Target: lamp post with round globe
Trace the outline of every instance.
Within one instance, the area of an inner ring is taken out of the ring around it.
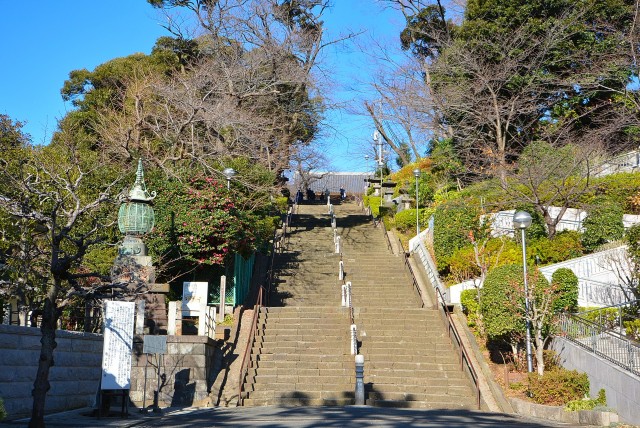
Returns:
[[[237,173],[234,169],[229,167],[230,168],[225,168],[223,171],[223,176],[224,174],[227,180],[227,188],[229,191],[230,187],[230,182],[233,177],[237,175]]]
[[[533,372],[533,366],[531,346],[531,326],[529,318],[530,310],[528,291],[527,266],[526,255],[526,242],[525,231],[532,223],[532,217],[527,211],[518,211],[514,213],[513,220],[514,229],[519,229],[521,232],[523,263],[523,268],[525,301],[526,333],[526,348],[528,372]]]

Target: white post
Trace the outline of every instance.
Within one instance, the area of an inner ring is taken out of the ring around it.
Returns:
[[[339,262],[339,271],[338,278],[339,280],[343,280],[344,276],[344,264],[342,260],[340,261]]]
[[[335,244],[337,237],[337,230],[335,229],[333,229],[333,234],[334,244]]]
[[[198,336],[203,336],[207,335],[207,324],[208,308],[206,302],[201,302],[200,307],[198,311]]]
[[[222,275],[220,279],[220,300],[218,312],[218,319],[219,323],[224,321],[225,311],[226,289],[226,276]]]
[[[208,329],[207,334],[210,338],[215,339],[215,332],[216,322],[215,324],[216,316],[216,309],[214,306],[210,306],[212,307],[208,307],[209,311],[207,319],[208,324],[207,325]]]
[[[347,302],[347,307],[351,307],[352,305],[352,284],[349,280],[346,284],[346,291],[347,299],[346,304]]]
[[[341,288],[342,294],[341,306],[343,307],[347,307],[347,284],[343,284]]]
[[[167,334],[170,335],[175,335],[176,333],[176,323],[177,303],[179,303],[175,301],[171,301],[169,302],[168,311],[168,319]]]
[[[335,246],[335,253],[338,254],[340,253],[340,236],[338,236],[336,237]]]
[[[355,324],[352,324],[350,330],[351,328],[351,355],[356,355],[357,353],[357,328]]]
[[[138,336],[144,334],[144,325],[145,305],[145,301],[140,299],[137,303],[136,311],[135,328],[135,332]]]

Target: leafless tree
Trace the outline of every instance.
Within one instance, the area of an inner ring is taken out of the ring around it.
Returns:
[[[117,179],[103,186],[95,184],[96,174],[102,166],[101,161],[84,159],[73,145],[59,143],[54,147],[32,147],[32,156],[21,160],[19,173],[9,172],[8,159],[1,159],[0,179],[16,191],[6,194],[0,194],[0,209],[18,222],[31,222],[34,229],[41,232],[35,243],[47,261],[46,266],[42,263],[32,265],[30,269],[42,268],[47,270],[38,273],[39,277],[45,278],[41,330],[42,334],[40,355],[36,377],[34,382],[32,415],[29,427],[44,427],[45,398],[49,388],[49,370],[53,365],[57,322],[59,317],[61,300],[83,286],[83,279],[100,276],[96,273],[81,270],[80,266],[87,251],[104,238],[101,234],[113,219],[104,208],[113,201]]]

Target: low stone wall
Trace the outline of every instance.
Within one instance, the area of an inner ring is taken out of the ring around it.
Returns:
[[[93,404],[98,389],[101,372],[102,347],[103,343],[102,335],[97,334],[63,331],[57,331],[57,347],[54,352],[54,365],[50,371],[51,389],[47,395],[45,411],[49,413],[84,407]],[[30,416],[33,401],[31,393],[33,388],[40,352],[41,331],[37,328],[6,325],[0,324],[0,396],[4,401],[9,420]]]
[[[55,365],[50,370],[51,389],[47,395],[45,412],[52,413],[85,407],[94,405],[100,382],[103,341],[102,335],[58,330],[56,334],[57,347],[54,352]],[[209,392],[217,374],[213,369],[214,357],[217,342],[205,336],[167,336],[167,354],[161,357],[159,406],[210,406]],[[39,328],[13,326],[0,324],[0,396],[4,401],[9,420],[30,417],[33,399],[31,395],[39,358],[41,333]],[[133,349],[130,398],[135,406],[151,406],[157,386],[157,362],[155,356],[143,355],[143,336],[135,336]],[[145,367],[147,376],[146,387],[146,400],[144,395]]]
[[[205,336],[167,336],[167,353],[159,358],[160,366],[160,383],[158,403],[160,407],[173,406],[210,406],[209,392],[213,383],[216,374],[213,369],[214,357],[217,341]],[[143,336],[136,336],[134,340],[134,353],[132,357],[132,363],[130,399],[135,405],[148,407],[153,404],[154,394],[158,386],[158,359],[156,355],[143,354]],[[144,391],[146,371],[146,396]]]
[[[524,416],[575,425],[597,426],[606,427],[619,422],[618,414],[613,413],[588,410],[572,411],[565,411],[562,406],[550,406],[538,404],[514,398],[510,398],[511,404],[515,412]]]
[[[587,373],[590,383],[591,395],[595,397],[600,389],[605,390],[608,407],[615,409],[624,421],[634,424],[640,424],[640,378],[592,353],[585,350],[567,339],[560,337],[554,337],[550,346],[559,356],[561,365],[568,369]]]

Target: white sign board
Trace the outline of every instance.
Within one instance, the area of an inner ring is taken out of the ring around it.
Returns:
[[[182,311],[183,316],[198,316],[201,309],[202,305],[206,305],[207,301],[208,286],[208,282],[183,282],[183,288]]]
[[[133,342],[134,324],[135,302],[106,301],[104,311],[105,326],[102,362],[102,370],[101,389],[106,390],[111,390],[130,389],[131,359]]]

